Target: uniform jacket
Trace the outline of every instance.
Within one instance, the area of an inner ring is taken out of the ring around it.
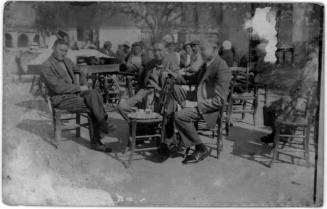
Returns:
[[[47,87],[49,91],[49,95],[51,98],[54,105],[59,104],[61,100],[71,94],[75,94],[80,92],[80,87],[78,83],[74,74],[78,72],[81,76],[81,84],[85,84],[86,82],[85,76],[81,72],[73,63],[70,59],[66,58],[63,60],[70,75],[71,79],[68,76],[62,67],[59,65],[57,60],[51,55],[48,60],[43,63],[44,68],[41,72],[41,78]],[[72,79],[72,83],[69,81]]]
[[[230,71],[225,61],[217,55],[213,62],[206,67],[203,65],[198,75],[197,100],[199,111],[203,116],[209,127],[214,128],[218,117],[219,112],[217,111],[222,103],[227,100],[227,97],[229,93],[229,89],[230,83],[232,76]]]

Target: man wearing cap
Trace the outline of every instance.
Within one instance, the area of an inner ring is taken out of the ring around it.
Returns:
[[[218,111],[222,103],[226,101],[229,90],[230,81],[232,76],[225,61],[219,56],[218,51],[217,43],[211,42],[205,42],[201,44],[201,54],[205,62],[197,74],[197,78],[198,78],[196,90],[197,92],[195,101],[197,102],[197,106],[185,108],[175,113],[175,123],[184,144],[187,147],[195,146],[195,150],[192,154],[187,156],[183,161],[183,163],[196,163],[206,158],[211,153],[203,143],[194,125],[194,122],[202,118],[204,119],[210,128],[214,128],[218,117],[220,117]]]
[[[161,113],[161,109],[162,105],[159,101],[160,100],[160,95],[156,95],[153,93],[157,92],[157,93],[161,91],[167,77],[171,76],[175,78],[180,83],[181,76],[172,72],[172,70],[164,68],[164,61],[166,53],[166,48],[165,43],[161,42],[154,43],[154,59],[144,66],[142,70],[139,75],[138,84],[138,91],[135,95],[124,102],[121,102],[118,107],[118,110],[124,119],[128,121],[128,113],[133,112],[133,107],[137,106],[139,108],[146,108],[147,104],[153,104],[153,111],[156,112]],[[180,104],[184,101],[186,96],[183,93],[183,89],[176,85],[174,86],[174,90],[173,94],[174,100],[170,101],[168,110],[169,109],[173,111],[168,113],[169,116],[173,113],[176,106],[176,101]],[[166,129],[167,138],[173,138],[174,132],[173,117],[169,117]]]
[[[147,64],[142,69],[139,74],[138,81],[138,88],[137,86],[138,92],[134,96],[130,98],[126,101],[121,103],[118,108],[123,117],[128,120],[127,114],[133,111],[133,107],[137,106],[145,108],[142,104],[147,96],[153,92],[153,89],[160,91],[162,87],[163,83],[170,72],[170,69],[165,69],[163,64],[165,57],[166,53],[166,49],[165,44],[161,42],[154,43],[154,59]],[[182,79],[182,77],[176,74],[172,73],[173,78],[175,75],[177,80]]]

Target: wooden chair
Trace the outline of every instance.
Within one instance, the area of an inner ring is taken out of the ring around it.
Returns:
[[[216,150],[217,154],[216,158],[219,159],[220,155],[221,150],[222,152],[223,146],[223,142],[222,138],[223,132],[223,125],[224,121],[226,123],[225,127],[226,133],[227,136],[228,134],[228,130],[227,118],[224,117],[224,113],[227,112],[228,106],[228,105],[229,104],[225,103],[219,108],[218,113],[219,111],[219,116],[217,119],[216,125],[215,128],[211,129],[209,128],[203,118],[195,122],[195,126],[198,131],[204,131],[208,130],[212,132],[211,138],[213,138],[213,140],[216,136],[216,141],[215,146],[216,144]],[[190,150],[186,150],[185,155],[187,155],[189,151]]]
[[[260,93],[259,91],[262,89],[264,90],[264,94],[263,92],[264,98],[264,105],[268,104],[267,103],[268,95],[268,86],[267,84],[259,83],[256,83],[252,84],[256,87],[255,90],[257,90],[258,97]]]
[[[53,105],[50,97],[48,94],[48,90],[44,83],[42,81],[41,88],[41,92],[43,92],[43,97],[47,103],[52,116],[54,131],[54,146],[58,147],[58,142],[61,140],[62,136],[62,132],[73,130],[77,131],[76,132],[76,137],[80,137],[81,129],[81,127],[89,128],[89,132],[90,138],[91,140],[93,137],[93,132],[94,134],[92,123],[89,116],[90,112],[89,111],[85,111],[71,112],[69,111],[56,108]],[[88,122],[86,123],[82,123],[81,121],[82,117],[87,118]],[[76,124],[70,125],[64,124],[66,123],[73,120],[74,120]],[[78,81],[79,76],[76,76]]]
[[[129,167],[130,166],[133,159],[133,156],[135,152],[142,152],[147,151],[156,150],[160,149],[160,145],[164,140],[165,129],[163,117],[161,116],[157,118],[151,119],[145,119],[133,117],[129,114],[129,132],[128,147],[130,151],[128,161],[128,163],[127,167]],[[156,139],[156,145],[154,146],[143,148],[136,148],[136,141],[139,139],[147,139],[151,140]],[[140,126],[141,124],[143,128],[150,125],[152,127],[156,126],[156,130],[154,132],[156,133],[148,134],[137,134],[137,127]],[[125,152],[125,154],[127,150],[126,148]]]
[[[285,119],[277,118],[275,122],[276,131],[274,141],[274,149],[272,158],[269,166],[271,167],[273,163],[277,158],[280,149],[279,144],[281,138],[286,138],[291,141],[294,138],[303,138],[304,157],[307,168],[310,164],[309,149],[309,144],[311,128],[313,117],[315,112],[316,104],[316,94],[313,87],[308,94],[307,98],[311,98],[307,102],[306,107],[304,113],[298,115],[296,119],[291,121],[289,118]],[[286,128],[292,128],[292,133],[282,133],[282,130]],[[301,134],[295,134],[299,132]]]
[[[229,99],[228,118],[228,127],[232,123],[230,122],[232,113],[241,114],[242,116],[242,121],[245,117],[246,113],[252,114],[253,118],[253,123],[255,127],[256,123],[256,116],[258,105],[258,91],[256,86],[251,84],[249,80],[250,76],[249,69],[247,68],[235,67],[231,69],[233,74],[233,78],[231,82],[231,89],[230,87],[231,94]]]

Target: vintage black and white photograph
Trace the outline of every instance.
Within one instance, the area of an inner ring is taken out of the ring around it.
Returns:
[[[324,4],[296,2],[207,2],[193,1],[159,2],[73,1],[8,1],[3,4],[3,38],[2,193],[3,203],[7,205],[40,206],[90,206],[197,207],[201,206],[250,207],[319,207],[323,205],[324,109]]]

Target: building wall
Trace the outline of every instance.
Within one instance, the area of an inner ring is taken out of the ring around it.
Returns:
[[[19,48],[28,48],[31,44],[35,44],[33,42],[34,37],[39,34],[35,32],[28,32],[20,31],[22,32],[16,31],[6,31],[5,34],[9,34],[11,36],[12,40],[12,47],[9,48],[16,48],[20,46],[18,46],[18,41],[20,36],[22,35],[26,35],[28,39],[27,44],[27,46],[25,47],[21,47]]]

